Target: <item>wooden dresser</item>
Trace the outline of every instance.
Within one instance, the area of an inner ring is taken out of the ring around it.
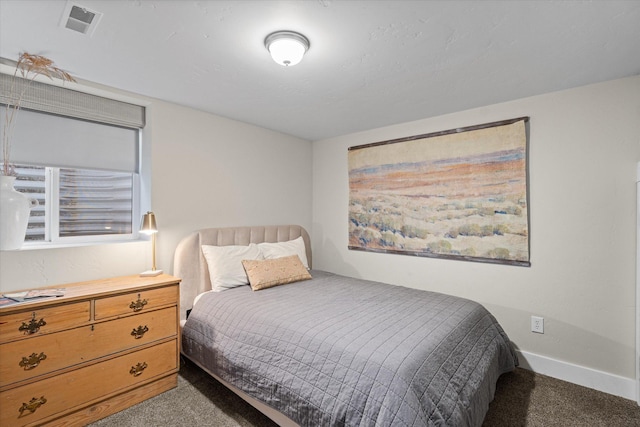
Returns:
[[[7,306],[0,308],[0,426],[59,425],[63,426],[84,425],[124,409],[176,386],[179,366],[179,279],[165,274],[154,277],[131,276],[55,286],[66,288],[65,296]]]

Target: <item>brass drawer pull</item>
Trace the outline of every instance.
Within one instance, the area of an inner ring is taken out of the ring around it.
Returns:
[[[24,322],[22,324],[19,328],[19,332],[23,332],[23,330],[25,334],[33,334],[38,332],[41,327],[47,325],[43,318],[38,321],[35,320],[37,314],[33,311],[32,318],[28,324]]]
[[[136,366],[132,366],[129,372],[131,374],[135,377],[136,377],[142,374],[143,372],[147,367],[146,361],[142,363],[138,363]]]
[[[146,304],[148,303],[146,299],[142,300],[140,298],[140,294],[138,294],[138,296],[137,301],[131,302],[130,306],[128,307],[130,308],[135,312],[137,312],[143,309]]]
[[[33,352],[30,356],[21,358],[23,359],[19,362],[19,366],[24,368],[25,371],[33,369],[38,366],[40,362],[46,359],[48,357],[42,352],[39,355]]]
[[[35,397],[31,399],[29,403],[23,403],[21,407],[19,408],[20,416],[22,416],[24,411],[27,410],[31,413],[35,412],[40,406],[45,404],[48,401],[43,396],[39,399],[35,398]]]
[[[140,325],[132,330],[131,334],[135,339],[139,339],[142,338],[145,333],[149,331],[149,329],[146,325],[144,326]]]

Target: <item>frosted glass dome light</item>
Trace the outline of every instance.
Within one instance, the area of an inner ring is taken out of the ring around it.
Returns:
[[[277,31],[267,36],[265,40],[265,46],[269,51],[274,61],[279,64],[285,66],[292,66],[298,64],[301,60],[305,53],[309,48],[309,42],[307,38],[299,33],[288,31]]]

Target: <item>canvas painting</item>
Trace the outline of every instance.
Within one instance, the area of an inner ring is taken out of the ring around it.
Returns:
[[[349,183],[349,249],[495,263],[529,266],[529,234],[527,133],[528,117],[521,118],[352,147],[348,151]]]

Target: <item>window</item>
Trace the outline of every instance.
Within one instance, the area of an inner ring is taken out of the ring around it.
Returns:
[[[16,121],[12,138],[12,160],[16,165],[17,177],[14,188],[37,199],[40,206],[32,209],[25,241],[32,244],[53,243],[58,244],[132,239],[137,236],[137,224],[140,218],[141,131],[144,125],[144,107],[34,81],[28,91]],[[2,94],[12,77],[0,73],[0,115],[4,116],[7,101]]]
[[[133,233],[133,214],[134,174],[119,172],[111,172],[64,168],[51,171],[52,175],[57,178],[59,193],[58,201],[59,223],[59,237],[67,237],[106,235],[128,235]]]
[[[27,243],[39,242],[66,243],[101,240],[133,238],[137,216],[136,202],[137,198],[137,175],[132,173],[82,169],[16,165],[17,178],[15,182],[15,189],[30,196],[38,201],[38,206],[32,209],[25,239]]]

